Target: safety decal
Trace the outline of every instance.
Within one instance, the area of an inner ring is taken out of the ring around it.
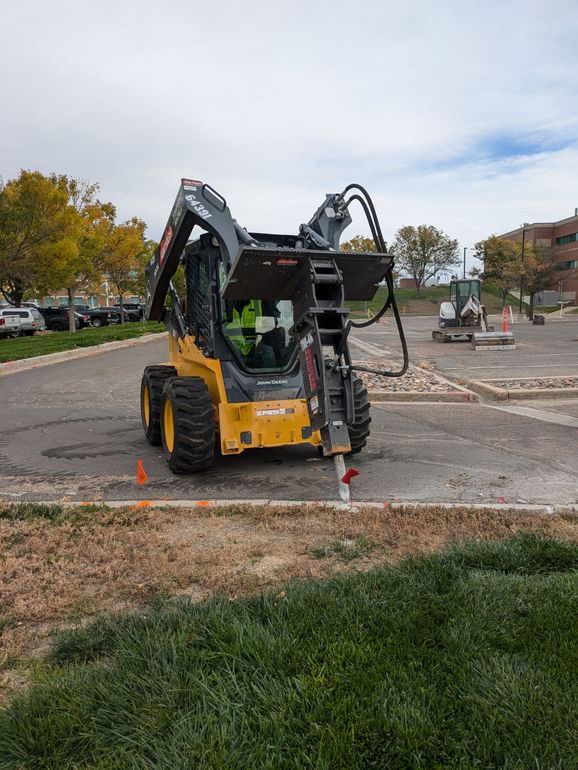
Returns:
[[[312,347],[308,347],[305,351],[305,355],[307,367],[307,371],[309,379],[310,389],[312,392],[317,390],[317,381],[315,373],[314,363],[313,358],[313,352]]]
[[[169,223],[165,229],[159,247],[159,259],[161,266],[163,262],[168,248],[172,239],[173,235],[173,231],[172,227]]]
[[[277,408],[279,409],[274,409],[256,410],[256,416],[260,417],[263,416],[269,416],[289,414],[294,414],[295,410],[292,408]]]

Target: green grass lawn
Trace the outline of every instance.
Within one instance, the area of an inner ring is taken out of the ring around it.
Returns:
[[[219,598],[200,606],[181,600],[167,601],[144,615],[119,615],[64,634],[54,644],[50,666],[40,667],[31,688],[0,713],[0,767],[119,770],[131,768],[212,769],[344,768],[529,770],[577,768],[578,638],[578,546],[526,534],[501,543],[478,543],[321,583],[303,582],[286,586],[286,590],[237,601]]]
[[[123,340],[141,336],[145,334],[165,331],[164,325],[156,322],[130,323],[93,328],[87,328],[74,333],[62,332],[7,339],[0,338],[0,363],[74,349],[88,347],[111,341]]]
[[[449,286],[441,287],[422,287],[420,299],[416,298],[414,289],[396,288],[395,293],[396,300],[401,313],[405,305],[405,315],[426,315],[437,316],[439,312],[439,306],[442,301],[449,301]],[[361,302],[350,302],[346,303],[354,315],[363,315],[368,307],[373,314],[377,312],[383,305],[387,297],[387,289],[382,286],[377,292],[373,300],[367,303]],[[491,314],[502,313],[502,303],[498,291],[492,291],[492,287],[483,287],[482,294],[482,302],[486,307],[487,312]],[[390,309],[387,315],[393,315]]]

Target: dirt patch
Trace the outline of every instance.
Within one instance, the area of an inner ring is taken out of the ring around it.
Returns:
[[[504,539],[520,532],[537,532],[578,543],[578,516],[571,514],[552,515],[518,512],[439,508],[364,508],[354,511],[321,506],[265,508],[234,506],[229,508],[159,509],[146,508],[103,510],[88,514],[67,511],[65,520],[27,519],[0,519],[0,620],[4,626],[0,644],[0,665],[4,695],[27,684],[27,672],[46,651],[53,631],[81,624],[101,612],[141,609],[163,596],[185,594],[198,602],[217,592],[227,594],[230,598],[302,578],[322,579],[344,571],[365,570],[381,562],[396,562],[407,554],[432,552],[454,539]]]

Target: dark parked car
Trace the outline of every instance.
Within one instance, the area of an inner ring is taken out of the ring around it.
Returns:
[[[67,306],[40,308],[38,309],[44,318],[46,324],[46,328],[56,332],[69,330],[69,313]],[[91,320],[86,314],[75,311],[76,328],[81,329],[91,325]]]
[[[120,323],[120,314],[118,309],[114,307],[98,307],[96,308],[92,308],[86,311],[86,314],[90,319],[93,326],[98,327],[107,325]]]
[[[125,317],[125,321],[135,322],[143,320],[144,313],[143,308],[140,304],[134,303],[123,303],[124,313]],[[114,306],[120,314],[121,305],[116,303]]]

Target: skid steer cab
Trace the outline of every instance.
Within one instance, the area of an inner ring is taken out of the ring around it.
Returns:
[[[326,457],[356,454],[366,445],[371,423],[369,398],[351,360],[348,339],[352,327],[375,322],[389,307],[393,307],[404,351],[404,364],[398,372],[371,371],[388,376],[401,376],[407,368],[407,351],[394,297],[392,277],[393,256],[387,252],[371,199],[360,185],[350,185],[341,193],[328,195],[310,220],[291,235],[249,232],[233,219],[224,198],[208,185],[197,180],[183,179],[161,241],[146,270],[147,299],[146,318],[164,321],[169,331],[169,362],[145,368],[141,388],[141,415],[146,438],[153,445],[161,444],[171,470],[176,473],[198,472],[214,464],[216,452],[230,456],[251,449],[306,444],[317,446]],[[354,199],[361,202],[374,236],[376,250],[362,254],[339,250],[340,233],[351,223],[349,208]],[[371,300],[384,280],[389,290],[386,302],[375,318],[360,325],[348,320],[347,300]],[[172,280],[178,269],[183,274],[178,293]],[[198,237],[191,239],[194,227]]]

